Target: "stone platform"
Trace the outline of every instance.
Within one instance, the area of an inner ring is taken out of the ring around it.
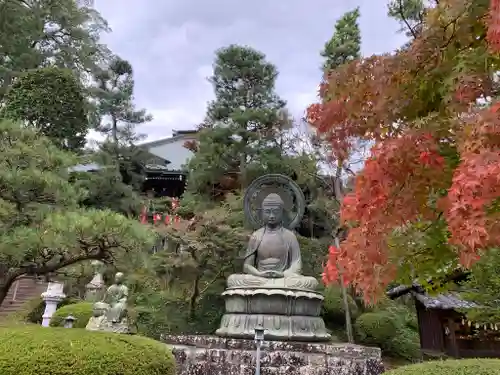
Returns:
[[[294,289],[268,288],[228,288],[222,295],[225,300],[225,313],[221,321],[220,327],[215,334],[220,337],[243,339],[253,339],[255,332],[255,327],[260,326],[265,329],[267,340],[311,342],[328,342],[331,338],[327,331],[321,315],[321,307],[324,297],[318,292]]]
[[[262,348],[261,367],[261,375],[380,375],[384,371],[382,363],[380,349],[355,345],[343,344],[311,343],[272,341],[265,341]],[[209,336],[179,336],[163,335],[162,341],[172,346],[177,364],[177,375],[253,375],[255,371],[255,344],[253,340],[232,339]]]

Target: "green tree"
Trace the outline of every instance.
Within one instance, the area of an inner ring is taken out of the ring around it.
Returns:
[[[325,75],[335,69],[352,61],[360,58],[361,40],[360,27],[359,29],[358,20],[360,16],[359,7],[351,11],[346,13],[336,22],[334,35],[325,45],[324,49],[320,55],[325,58],[323,68]],[[332,189],[337,202],[342,202],[345,189],[342,182],[348,161],[345,158],[339,157],[335,161],[335,175],[332,179]],[[353,342],[354,340],[351,318],[351,311],[347,292],[341,270],[339,268],[339,280],[343,297],[343,301],[345,316],[346,333],[349,342]],[[331,227],[331,233],[334,238],[334,244],[337,249],[340,245],[340,237],[339,228]],[[338,218],[339,212],[338,213],[339,204],[332,206],[333,210],[330,215]],[[327,144],[320,139],[324,150],[331,154]]]
[[[335,31],[332,37],[325,45],[324,49],[321,53],[321,56],[325,58],[323,66],[323,70],[327,72],[360,57],[361,43],[361,34],[358,22],[360,15],[359,7],[346,13],[335,23]]]
[[[89,126],[84,89],[77,78],[71,70],[54,67],[48,67],[29,71],[16,80],[4,98],[5,106],[2,113],[5,117],[22,121],[29,125],[34,127],[50,139],[53,143],[61,148],[73,151],[81,150],[85,145]]]
[[[97,86],[93,88],[92,93],[96,101],[96,113],[98,117],[96,121],[96,129],[108,138],[100,146],[100,153],[98,157],[101,161],[108,160],[107,167],[108,171],[112,169],[111,165],[121,174],[123,183],[132,186],[135,190],[139,190],[143,181],[142,166],[148,156],[134,144],[145,136],[136,133],[136,126],[152,121],[152,116],[148,114],[145,109],[137,109],[134,103],[134,88],[133,69],[129,62],[118,57],[114,57],[109,66],[96,74]]]
[[[0,5],[0,101],[14,80],[20,73],[43,66],[52,65],[71,69],[78,73],[90,72],[94,71],[97,65],[107,58],[109,53],[105,45],[99,42],[101,32],[108,31],[107,23],[96,10],[84,6],[80,6],[73,0],[48,0],[34,1],[12,0],[1,0]]]
[[[285,109],[285,103],[275,92],[275,83],[278,73],[276,67],[265,59],[265,55],[249,47],[231,45],[217,51],[214,66],[214,72],[210,80],[214,88],[215,100],[209,104],[198,143],[187,145],[196,153],[187,167],[191,172],[187,188],[187,192],[201,194],[209,198],[224,196],[225,192],[238,190],[247,185],[256,170],[263,170],[271,164],[279,168],[285,141],[284,130],[290,127],[291,121]]]
[[[244,229],[243,220],[242,200],[240,196],[229,196],[227,200],[221,205],[198,214],[190,221],[186,220],[177,225],[167,226],[163,228],[167,238],[178,246],[178,251],[170,251],[163,253],[161,267],[167,276],[168,284],[184,290],[187,297],[188,310],[189,318],[194,319],[198,302],[207,294],[214,291],[221,293],[228,275],[235,272],[237,268],[235,262],[245,247],[250,232]]]
[[[129,62],[118,57],[114,57],[108,67],[96,73],[97,86],[93,90],[93,94],[97,101],[96,105],[98,117],[97,130],[107,136],[117,145],[121,142],[127,145],[139,139],[139,135],[135,134],[135,126],[143,124],[152,120],[151,116],[147,114],[145,109],[137,110],[133,102],[134,100],[134,89],[133,68]]]
[[[126,215],[128,217],[133,217],[137,218],[143,206],[143,201],[138,192],[142,178],[141,171],[143,166],[139,165],[131,166],[131,160],[116,159],[113,155],[104,148],[97,151],[89,156],[88,161],[99,166],[99,169],[90,172],[80,172],[73,175],[75,181],[79,186],[88,192],[79,203],[88,208],[107,209]],[[130,176],[127,167],[131,168],[134,167],[134,176]]]
[[[188,331],[209,333],[219,321],[219,314],[223,312],[223,302],[219,297],[225,286],[225,282],[229,274],[240,271],[242,265],[237,261],[246,246],[250,230],[245,228],[243,210],[242,192],[250,181],[266,173],[282,173],[292,177],[301,185],[307,185],[317,172],[316,162],[310,155],[295,152],[292,138],[287,133],[291,125],[291,120],[285,109],[285,103],[276,94],[274,89],[277,72],[276,68],[266,60],[263,54],[250,48],[232,45],[217,51],[212,79],[216,99],[209,104],[205,121],[201,128],[199,141],[186,145],[196,152],[188,165],[189,172],[188,183],[178,214],[189,220],[162,228],[170,246],[166,251],[156,254],[161,260],[157,268],[167,280],[167,292],[188,318],[187,327]],[[304,253],[308,268],[313,268],[314,256]],[[302,248],[318,250],[319,246],[306,246]],[[323,247],[317,253],[321,254]]]
[[[0,304],[15,279],[24,274],[46,275],[85,260],[96,259],[110,261],[130,252],[142,251],[154,242],[154,234],[147,227],[134,220],[130,220],[120,214],[105,210],[81,209],[77,202],[87,193],[76,185],[69,182],[69,168],[78,162],[74,155],[56,147],[46,138],[31,128],[21,126],[9,121],[1,121],[0,126],[0,219]]]
[[[463,293],[463,297],[468,300],[473,301],[480,307],[464,311],[467,315],[469,320],[483,324],[487,323],[498,324],[500,321],[500,302],[498,297],[500,288],[500,249],[496,248],[490,250],[481,257],[480,261],[472,267],[468,280],[464,283],[463,288],[468,291]]]
[[[404,31],[406,36],[416,38],[421,33],[424,21],[425,13],[424,0],[391,0],[388,5],[388,15],[398,21],[401,25],[401,31]]]
[[[137,216],[142,205],[141,199],[137,193],[141,188],[144,177],[143,172],[143,166],[150,155],[136,146],[136,142],[144,137],[135,132],[135,126],[151,121],[152,117],[143,109],[137,110],[134,103],[134,88],[133,69],[129,62],[118,57],[114,57],[109,65],[95,74],[97,84],[91,89],[91,94],[94,100],[93,121],[93,126],[107,138],[101,143],[96,151],[90,155],[90,160],[101,168],[90,174],[84,173],[77,176],[79,183],[90,192],[81,203],[88,207],[101,208],[105,207],[128,216]]]

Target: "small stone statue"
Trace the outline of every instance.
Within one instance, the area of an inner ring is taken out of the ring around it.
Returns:
[[[89,321],[86,328],[88,330],[95,330],[108,331],[120,333],[128,333],[127,310],[127,300],[129,291],[127,286],[123,284],[124,275],[119,271],[115,276],[115,282],[106,291],[102,300],[94,304],[94,315]]]
[[[296,236],[291,230],[283,227],[283,220],[284,202],[278,194],[272,193],[265,197],[262,203],[262,220],[266,225],[254,232],[249,241],[243,268],[244,274],[235,274],[228,277],[227,284],[229,288],[255,287],[278,288],[288,288],[310,290],[315,290],[318,285],[317,279],[313,277],[301,276],[302,265],[300,249]]]
[[[89,320],[86,326],[86,330],[95,331],[101,330],[101,327],[105,328],[105,324],[102,322],[106,319],[105,314],[109,307],[109,305],[105,303],[101,302],[96,302],[93,306],[93,315]]]
[[[90,263],[94,272],[94,276],[90,282],[86,285],[86,289],[85,300],[89,302],[93,302],[100,301],[102,298],[105,286],[103,278],[103,268],[104,264],[101,261],[95,260]]]
[[[106,292],[101,302],[108,303],[110,306],[105,315],[107,320],[113,323],[117,323],[122,321],[126,314],[127,310],[128,287],[123,284],[124,274],[119,271],[115,276],[115,280],[114,284],[109,287]]]

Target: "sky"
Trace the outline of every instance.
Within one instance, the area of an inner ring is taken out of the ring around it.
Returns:
[[[119,56],[130,61],[134,69],[135,85],[135,101],[138,108],[146,108],[153,116],[153,121],[137,128],[138,132],[146,134],[149,141],[171,136],[172,130],[194,129],[204,118],[207,102],[213,99],[212,89],[207,79],[212,74],[212,65],[216,49],[233,44],[247,45],[263,52],[269,61],[276,65],[280,73],[277,82],[277,92],[287,103],[293,117],[300,118],[309,104],[316,100],[322,61],[320,53],[325,43],[333,35],[335,22],[347,11],[359,6],[361,14],[360,25],[362,36],[362,54],[366,56],[392,51],[404,43],[405,37],[400,32],[397,22],[387,17],[387,0],[257,0],[249,1],[227,0],[123,0],[119,2],[107,0],[94,0],[94,6],[109,23],[112,32],[103,36],[102,40]]]

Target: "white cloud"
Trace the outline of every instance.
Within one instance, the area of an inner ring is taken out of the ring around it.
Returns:
[[[280,72],[277,83],[277,91],[289,104],[290,110],[295,117],[300,117],[309,103],[315,101],[319,81],[321,77],[320,68],[322,62],[319,54],[325,43],[333,34],[335,21],[345,12],[357,6],[361,8],[360,25],[362,32],[364,54],[392,51],[403,43],[405,37],[395,32],[399,29],[398,23],[386,17],[386,0],[315,0],[307,2],[300,0],[277,1],[261,0],[242,2],[231,0],[213,0],[206,2],[190,0],[172,0],[168,1],[146,0],[141,1],[123,0],[119,6],[107,0],[95,0],[95,6],[109,22],[113,32],[103,39],[113,51],[131,62],[134,68],[136,86],[135,95],[138,107],[147,109],[154,117],[154,121],[137,129],[143,133],[147,133],[150,139],[158,139],[169,135],[173,129],[189,129],[195,127],[203,118],[207,103],[212,97],[211,87],[205,78],[211,75],[215,50],[233,43],[249,45],[265,53],[270,61],[275,64]]]

